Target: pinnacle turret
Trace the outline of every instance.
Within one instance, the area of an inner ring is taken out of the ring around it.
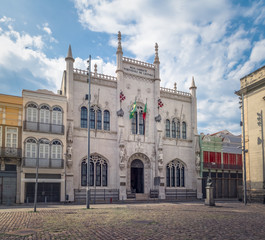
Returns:
[[[155,55],[154,64],[160,64],[158,53],[158,45],[159,44],[155,43]]]
[[[195,88],[196,90],[197,88],[195,84],[194,77],[193,75],[192,80],[192,82],[190,88],[189,89]]]
[[[69,46],[67,55],[68,56],[64,59],[67,60],[69,59],[74,60],[72,54],[71,46],[69,43]]]
[[[121,41],[121,33],[119,30],[118,35],[118,46],[116,54],[120,53],[123,54],[122,50]]]

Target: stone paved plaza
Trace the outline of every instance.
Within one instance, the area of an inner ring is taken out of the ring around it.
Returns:
[[[231,240],[236,239],[265,239],[265,205],[259,204],[251,204],[245,205],[239,202],[218,202],[215,207],[204,206],[203,202],[194,202],[190,203],[160,203],[138,204],[125,204],[91,205],[91,209],[86,209],[84,205],[50,205],[46,206],[42,205],[37,206],[37,212],[33,213],[33,206],[5,207],[1,205],[0,214],[0,239],[227,239]]]

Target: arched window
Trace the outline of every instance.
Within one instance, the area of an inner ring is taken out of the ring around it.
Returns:
[[[87,128],[87,108],[85,107],[81,107],[81,128]]]
[[[186,122],[182,122],[182,138],[185,139],[187,138],[186,131]]]
[[[26,141],[25,152],[25,157],[28,158],[36,158],[37,156],[37,141],[34,139],[31,138]]]
[[[172,124],[172,138],[176,138],[176,124],[175,119],[173,119]]]
[[[90,186],[97,186],[101,187],[109,185],[108,184],[108,179],[107,181],[108,175],[108,167],[107,160],[102,157],[98,155],[91,155],[90,158],[90,177],[89,182],[90,180]],[[82,186],[86,186],[87,184],[87,161],[85,160],[84,159],[81,165],[81,184]]]
[[[38,114],[37,105],[33,103],[29,103],[31,104],[28,104],[27,109],[27,121],[32,122],[37,122],[38,118]]]
[[[185,187],[185,167],[183,163],[181,161],[177,160],[174,160],[167,164],[166,171],[167,187]]]
[[[100,130],[102,129],[102,112],[99,108],[97,111],[97,129]]]
[[[167,118],[166,123],[166,137],[170,137],[170,122]]]
[[[90,108],[90,129],[95,129],[95,112],[94,108]]]
[[[104,113],[104,130],[109,131],[110,131],[110,112],[107,110],[105,110]]]
[[[180,122],[181,121],[177,120],[177,131],[176,129],[177,135],[177,139],[180,139]]]
[[[139,106],[136,106],[136,110],[133,115],[131,124],[132,130],[132,134],[136,134],[143,135],[145,134],[145,119],[143,117],[143,107]]]
[[[40,123],[50,123],[50,110],[48,106],[47,105],[43,105],[42,107],[41,105],[40,112]]]
[[[62,159],[62,145],[60,141],[56,140],[52,142],[51,154],[51,158],[54,159]]]
[[[53,107],[52,112],[52,123],[58,125],[62,125],[62,109],[58,107]]]
[[[49,153],[50,151],[49,146],[50,148],[49,144],[49,141],[46,139],[40,139],[39,146],[39,158],[48,159],[49,159]]]

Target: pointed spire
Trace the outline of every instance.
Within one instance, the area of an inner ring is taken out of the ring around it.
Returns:
[[[122,32],[118,31],[118,46],[116,54],[120,53],[123,54],[122,50],[121,41],[121,33]]]
[[[159,44],[155,43],[155,54],[154,65],[155,63],[160,64],[159,58],[158,55],[158,45]]]
[[[177,89],[177,83],[175,81],[174,86],[174,90],[176,93]]]
[[[65,60],[70,59],[74,60],[72,54],[71,46],[69,43],[69,46],[67,56],[65,59]]]
[[[195,88],[196,90],[197,88],[195,84],[194,77],[195,76],[192,76],[192,83],[190,88],[189,89]]]

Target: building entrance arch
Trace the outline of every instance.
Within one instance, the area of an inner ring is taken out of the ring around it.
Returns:
[[[136,193],[147,193],[150,191],[151,187],[151,162],[150,160],[145,154],[141,153],[135,153],[129,157],[127,167],[127,189]]]
[[[144,193],[144,165],[142,161],[138,159],[136,159],[132,161],[131,166],[131,188],[132,192],[139,193]]]

